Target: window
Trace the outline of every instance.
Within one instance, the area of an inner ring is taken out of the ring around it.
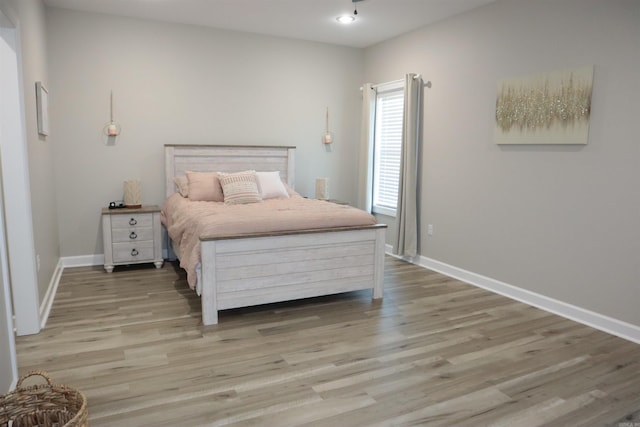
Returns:
[[[399,176],[402,142],[402,132],[404,100],[403,82],[377,86],[374,134],[373,197],[373,212],[395,217],[397,204],[399,181]]]

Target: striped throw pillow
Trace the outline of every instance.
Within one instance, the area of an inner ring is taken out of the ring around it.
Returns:
[[[223,192],[225,205],[254,203],[261,201],[261,197],[258,188],[256,177],[254,170],[230,174],[224,173],[218,173]]]

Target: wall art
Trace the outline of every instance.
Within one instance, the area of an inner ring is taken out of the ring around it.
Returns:
[[[505,79],[498,83],[496,103],[494,138],[496,144],[587,144],[588,139],[594,66],[587,66],[571,70],[559,71],[524,77]]]

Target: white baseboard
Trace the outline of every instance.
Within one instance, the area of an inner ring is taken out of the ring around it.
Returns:
[[[40,311],[40,330],[44,329],[53,303],[63,270],[63,266],[62,259],[60,259],[57,264],[48,286],[47,290],[40,306],[39,313]]]
[[[86,255],[66,257],[62,257],[63,267],[80,267],[91,266],[104,265],[104,254],[94,254],[92,255]],[[167,259],[167,249],[162,249],[163,259]]]
[[[70,267],[79,267],[100,265],[104,265],[104,254],[94,254],[92,255],[85,255],[79,256],[63,257],[62,260],[63,265],[65,268]]]
[[[640,344],[640,327],[617,319],[533,292],[472,272],[426,257],[422,256],[413,258],[404,257],[403,260],[446,275],[464,282],[490,291],[564,317],[627,340]],[[392,254],[391,247],[387,245],[386,250],[389,255],[396,256]]]

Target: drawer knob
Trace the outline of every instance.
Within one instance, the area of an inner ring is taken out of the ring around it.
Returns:
[[[131,218],[129,221],[130,226],[131,225],[135,225],[137,224],[137,220],[135,218]]]
[[[132,248],[131,255],[132,256],[137,256],[139,254],[138,250],[134,248],[133,250]]]
[[[133,231],[132,231],[129,236],[130,239],[133,240],[137,238],[137,234]]]

